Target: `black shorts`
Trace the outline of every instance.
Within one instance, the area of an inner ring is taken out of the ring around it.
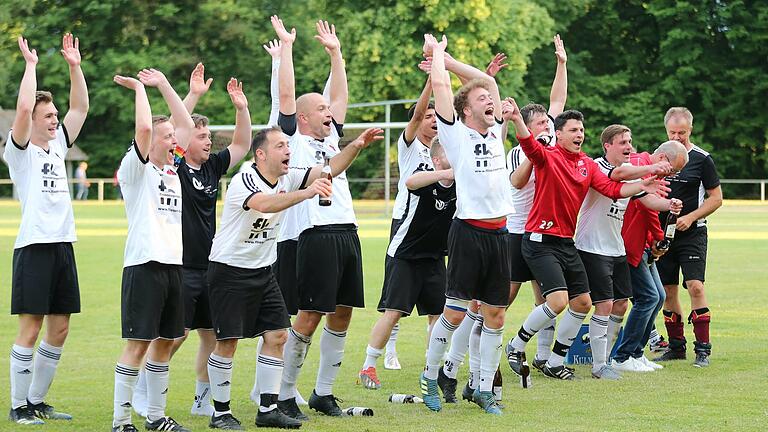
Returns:
[[[522,254],[522,246],[523,234],[509,233],[510,241],[510,282],[521,283],[533,280],[533,275],[529,267]]]
[[[297,280],[296,257],[298,242],[297,240],[288,240],[277,243],[277,260],[272,266],[273,270],[289,314],[295,316],[298,311],[298,289]]]
[[[158,338],[169,339],[179,338],[184,335],[184,299],[182,293],[182,267],[178,265],[163,264],[152,261],[146,263],[123,268],[122,282],[121,305],[122,337],[126,339],[150,341]]]
[[[447,271],[448,280],[446,292],[446,297],[466,301],[477,300],[490,306],[499,307],[506,307],[509,299],[510,265],[509,237],[506,228],[495,230],[479,228],[459,219],[453,219],[448,235],[448,251],[449,259]]]
[[[628,264],[625,256],[615,257],[600,255],[579,250],[578,252],[587,274],[592,303],[595,304],[610,300],[624,300],[632,297],[632,290]]]
[[[299,297],[299,310],[311,311],[323,313],[334,313],[337,306],[364,307],[364,295],[361,248],[356,226],[349,224],[319,226],[305,230],[299,237],[297,252],[297,273]]]
[[[286,329],[290,327],[290,319],[275,277],[270,266],[257,269],[248,269],[230,266],[222,263],[209,262],[208,279],[213,326],[217,340],[232,339],[254,338],[268,331]]]
[[[11,314],[28,314],[39,315],[79,313],[81,309],[78,276],[73,248],[71,243],[40,243],[14,249],[13,256]]]
[[[523,238],[522,252],[524,257],[541,288],[541,292],[544,297],[553,292],[560,291],[567,291],[570,299],[589,292],[589,284],[585,269],[572,239],[526,232]],[[541,241],[530,240],[532,236],[541,236]]]
[[[445,302],[446,278],[445,258],[434,258],[402,259],[386,255],[384,282],[380,299],[377,309],[380,313],[389,310],[399,311],[405,316],[409,316],[416,305],[419,316],[428,315],[441,315]]]
[[[663,285],[679,285],[679,274],[682,269],[683,281],[696,280],[704,282],[705,278],[707,247],[708,239],[706,226],[687,231],[678,231],[669,249],[657,262],[656,266]]]
[[[198,329],[210,330],[212,327],[209,298],[206,274],[208,269],[202,269],[187,267],[182,268],[182,288],[184,300],[184,322],[185,329],[193,330]]]

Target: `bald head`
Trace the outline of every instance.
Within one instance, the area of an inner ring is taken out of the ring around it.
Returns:
[[[296,104],[297,122],[300,134],[311,136],[316,139],[323,139],[329,136],[331,132],[332,115],[328,101],[319,93],[307,93],[296,99]]]

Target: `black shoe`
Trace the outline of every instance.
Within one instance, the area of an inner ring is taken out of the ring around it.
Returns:
[[[278,409],[288,416],[294,419],[302,421],[308,421],[309,417],[300,410],[298,406],[295,397],[281,401],[278,400],[277,405]]]
[[[518,351],[514,350],[511,346],[511,341],[506,347],[506,351],[508,363],[513,372],[519,376],[526,376],[530,373],[526,358],[526,354],[522,351]]]
[[[663,361],[680,360],[686,360],[686,339],[678,339],[670,338],[669,343],[668,350],[660,356],[652,360],[655,362]]]
[[[542,360],[535,358],[534,359],[532,363],[532,364],[534,368],[542,372],[544,371],[544,366],[546,365],[547,361],[548,360]]]
[[[169,431],[178,432],[191,432],[190,430],[182,426],[169,416],[165,416],[151,423],[148,419],[145,423],[145,429],[148,430]]]
[[[443,394],[446,403],[457,403],[456,394],[457,381],[455,378],[451,378],[447,377],[444,372],[442,366],[438,373],[437,383]]]
[[[329,416],[339,417],[342,416],[342,412],[337,403],[337,401],[341,401],[341,400],[332,395],[318,396],[314,390],[313,391],[308,402],[308,407]]]
[[[300,429],[302,422],[286,415],[279,409],[277,408],[267,412],[258,411],[255,422],[257,427],[265,427],[287,429]]]
[[[473,398],[474,390],[469,386],[468,382],[463,389],[462,392],[462,400],[465,400],[469,402],[474,402],[474,396]]]
[[[573,380],[575,377],[574,372],[562,365],[555,367],[550,367],[545,364],[543,371],[544,375],[549,377],[558,379],[563,380]]]
[[[213,429],[234,430],[243,430],[245,429],[241,426],[241,422],[237,419],[231,414],[227,413],[219,416],[212,415],[209,424],[209,428]]]
[[[112,428],[112,432],[138,432],[138,429],[132,424],[127,424],[118,426]]]
[[[28,401],[28,405],[29,409],[33,414],[36,417],[43,420],[47,419],[58,420],[72,420],[72,416],[69,414],[55,411],[53,406],[49,405],[44,402],[37,404],[33,404]]]
[[[693,365],[700,368],[709,366],[710,362],[709,357],[711,354],[711,343],[703,343],[696,341],[694,343],[694,350],[696,357]]]
[[[35,416],[33,412],[26,405],[15,409],[12,408],[9,413],[9,420],[18,424],[23,425],[40,425],[44,424],[44,421]]]

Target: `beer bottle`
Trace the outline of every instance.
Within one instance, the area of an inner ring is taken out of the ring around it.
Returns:
[[[332,182],[333,178],[331,169],[329,161],[330,161],[330,158],[326,156],[324,159],[324,165],[321,174],[321,178],[325,178]],[[330,206],[332,203],[331,196],[327,197],[319,196],[319,206]]]
[[[676,224],[679,213],[675,213],[670,211],[666,220],[664,230],[664,238],[656,243],[656,250],[663,251],[668,250],[675,236],[676,230]],[[655,259],[649,252],[648,264],[651,264]]]

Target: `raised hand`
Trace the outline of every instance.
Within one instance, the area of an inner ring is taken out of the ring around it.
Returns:
[[[506,53],[497,53],[488,65],[485,71],[487,75],[492,76],[490,77],[495,77],[500,70],[508,66],[509,65],[503,62],[507,59]]]
[[[650,178],[643,180],[641,184],[643,191],[649,194],[655,194],[662,197],[666,197],[671,190],[668,186],[670,182],[658,179],[654,177],[650,177]]]
[[[271,18],[271,22],[274,29],[277,35],[281,42],[286,43],[294,43],[296,36],[296,31],[293,27],[290,32],[287,31],[281,19],[277,15],[273,15]]]
[[[369,128],[363,132],[354,140],[349,144],[361,149],[363,149],[369,146],[371,142],[378,140],[382,140],[384,138],[383,133],[383,129],[377,128]]]
[[[425,34],[424,36],[425,42],[423,46],[423,53],[425,57],[431,57],[435,47],[442,47],[443,52],[447,46],[447,38],[444,34],[440,42],[437,41],[435,37],[431,34]]]
[[[678,199],[674,198],[670,199],[670,212],[677,214],[678,214],[682,211],[683,205],[682,201]]]
[[[432,57],[427,57],[427,58],[419,63],[418,68],[429,75],[431,73],[432,61]]]
[[[667,161],[659,161],[652,166],[652,171],[651,173],[659,178],[663,178],[672,173],[672,168],[671,164]]]
[[[134,78],[117,75],[113,76],[113,81],[119,85],[132,90],[136,90],[144,85],[138,80]]]
[[[79,50],[79,38],[74,37],[71,33],[66,33],[62,38],[62,46],[61,53],[67,63],[71,66],[79,66],[81,62],[81,56]]]
[[[281,48],[282,42],[276,39],[270,41],[266,44],[263,45],[263,48],[269,53],[273,60],[275,59],[279,59],[281,54]]]
[[[326,21],[321,20],[316,23],[316,27],[318,34],[313,37],[320,42],[328,53],[340,49],[340,42],[336,35],[335,25],[330,24]]]
[[[138,77],[142,84],[146,86],[153,87],[158,87],[169,82],[163,73],[157,70],[149,68],[151,69],[144,69],[138,73]]]
[[[242,82],[238,82],[237,78],[231,78],[227,84],[227,90],[233,104],[238,111],[246,109],[248,105],[247,99],[242,89]]]
[[[190,81],[189,92],[198,95],[203,95],[208,91],[213,80],[212,78],[205,79],[204,72],[204,66],[202,63],[198,63],[192,72],[190,76]]]
[[[567,63],[567,55],[561,38],[559,34],[554,35],[555,54],[558,62],[561,63]]]
[[[318,178],[306,189],[310,198],[319,195],[323,197],[328,197],[332,195],[332,182],[325,178]]]
[[[518,106],[513,98],[507,97],[502,102],[502,117],[504,120],[511,121],[515,122],[519,120],[522,121],[522,116],[520,110]]]
[[[26,63],[29,63],[35,65],[38,63],[38,58],[37,54],[36,49],[30,50],[27,40],[20,36],[18,39],[18,44],[21,52],[24,58]]]

